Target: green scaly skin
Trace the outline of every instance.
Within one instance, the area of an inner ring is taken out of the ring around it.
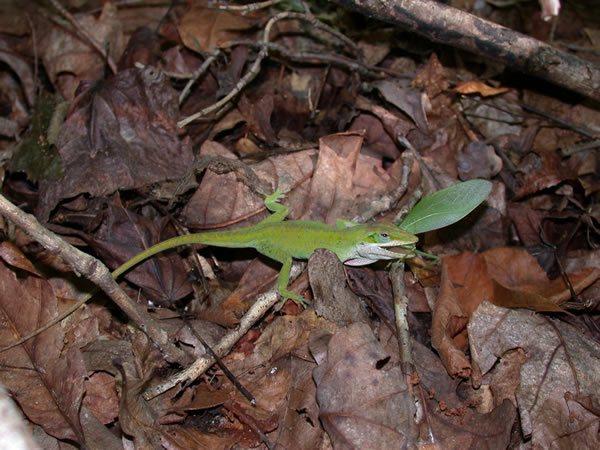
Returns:
[[[404,260],[415,256],[414,251],[418,238],[390,223],[362,224],[339,220],[336,227],[314,221],[283,221],[288,213],[288,208],[277,202],[281,192],[277,191],[265,198],[265,206],[274,213],[255,226],[235,230],[192,234],[175,237],[159,243],[143,251],[124,263],[112,272],[112,277],[115,279],[136,265],[156,254],[172,248],[184,245],[199,244],[230,248],[254,248],[260,253],[282,264],[277,283],[279,293],[284,299],[290,299],[306,306],[307,300],[287,289],[293,259],[307,259],[319,248],[324,248],[334,252],[344,264],[356,266],[369,264],[382,260]],[[2,352],[21,344],[51,327],[70,315],[88,301],[95,294],[93,293],[75,304],[62,314],[31,334],[22,338],[10,345],[0,349]],[[386,247],[401,247],[401,252],[390,252]]]

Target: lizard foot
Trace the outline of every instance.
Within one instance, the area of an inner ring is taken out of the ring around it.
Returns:
[[[275,310],[280,311],[288,300],[292,300],[297,304],[303,309],[307,309],[310,304],[310,301],[299,295],[288,291],[285,295],[282,295],[282,300],[276,305]]]

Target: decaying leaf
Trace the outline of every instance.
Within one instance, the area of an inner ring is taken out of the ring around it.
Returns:
[[[521,367],[516,396],[524,436],[530,436],[534,446],[546,448],[564,441],[564,445],[585,448],[596,448],[600,443],[597,432],[598,412],[600,405],[597,387],[600,383],[600,349],[596,343],[585,336],[575,327],[557,320],[519,310],[510,310],[484,301],[474,313],[468,328],[471,354],[484,375],[509,352],[516,348],[525,350],[526,360]]]
[[[333,252],[319,248],[310,258],[308,264],[308,271],[312,290],[314,297],[312,304],[317,315],[325,318],[342,326],[357,322],[368,323],[368,315],[361,305],[359,299],[350,289],[347,285],[343,265]]]
[[[485,97],[490,96],[501,94],[507,92],[509,88],[495,88],[488,85],[480,81],[467,81],[469,82],[458,83],[454,88],[455,91],[461,94],[471,94],[476,93],[481,95]]]
[[[164,75],[151,67],[144,69],[129,69],[119,72],[115,77],[92,86],[76,99],[70,115],[62,126],[57,145],[60,155],[64,177],[59,182],[41,181],[40,186],[40,201],[38,205],[38,214],[45,219],[60,200],[85,193],[97,196],[109,195],[119,189],[129,189],[140,188],[150,183],[183,177],[191,167],[192,155],[188,142],[179,140],[177,125],[176,92],[172,89]]]
[[[107,222],[105,226],[100,228],[94,237],[86,238],[90,245],[103,259],[108,266],[113,270],[137,254],[164,239],[173,236],[165,235],[166,220],[153,221],[126,210],[118,200],[114,200],[106,205]],[[144,290],[144,295],[159,306],[170,306],[178,300],[188,295],[192,291],[188,275],[181,258],[174,252],[167,252],[149,260],[127,272],[124,277]]]
[[[501,158],[496,155],[493,146],[485,144],[479,141],[474,141],[468,145],[464,151],[459,152],[457,159],[457,169],[461,180],[470,180],[476,178],[490,179],[501,171],[503,164]]]
[[[426,95],[422,93],[417,89],[406,87],[402,88],[397,84],[386,80],[375,83],[375,86],[386,100],[406,114],[411,118],[420,129],[427,131],[428,127],[428,123],[425,109],[425,105],[428,101]]]
[[[36,18],[40,21],[43,38],[39,40],[40,52],[46,71],[50,79],[66,99],[71,100],[81,80],[94,80],[100,77],[105,66],[105,62],[97,51],[93,49],[86,38],[77,36],[73,30],[45,19],[45,14],[39,14]],[[106,47],[114,60],[118,60],[124,48],[124,40],[123,27],[118,17],[116,7],[106,2],[100,16],[87,15],[78,19],[81,27],[85,29],[98,43],[106,43]]]
[[[526,308],[538,311],[565,312],[559,305],[570,298],[570,290],[561,278],[550,281],[535,259],[525,251],[515,249],[499,248],[487,251],[479,255],[466,252],[456,256],[444,258],[440,297],[434,313],[432,336],[432,343],[440,354],[451,374],[466,377],[470,375],[471,367],[462,349],[466,342],[465,328],[473,312],[482,301],[486,300],[498,305],[514,308]],[[577,293],[600,277],[598,269],[584,269],[568,275]]]
[[[20,346],[0,354],[0,363],[4,367],[0,374],[0,381],[22,408],[28,419],[44,428],[47,433],[57,438],[69,440],[84,444],[85,440],[79,418],[79,411],[84,393],[84,384],[86,372],[81,353],[77,347],[71,347],[63,354],[62,345],[64,330],[59,326],[55,326]],[[2,322],[8,325],[0,329],[0,341],[7,344],[35,330],[41,325],[48,322],[57,315],[58,303],[50,283],[31,274],[24,279],[18,279],[13,271],[0,262],[0,311],[3,315]]]
[[[414,415],[414,406],[413,399],[403,381],[402,371],[398,365],[378,367],[378,362],[384,361],[388,356],[367,325],[357,323],[340,330],[331,338],[327,347],[327,359],[320,363],[313,373],[317,386],[317,398],[320,408],[320,419],[335,446],[362,448],[383,448],[394,442],[398,447],[411,446],[417,437],[413,423]]]
[[[476,402],[467,400],[460,394],[462,385],[474,392],[481,392],[481,390],[475,390],[456,379],[451,378],[435,353],[414,340],[412,344],[415,363],[419,378],[420,385],[415,387],[426,397],[427,411],[420,424],[421,432],[427,429],[428,442],[435,443],[440,447],[446,449],[460,449],[477,447],[496,448],[506,448],[511,438],[513,428],[517,413],[515,407],[510,401],[502,399],[498,402],[489,404],[482,408]]]
[[[249,30],[254,24],[254,20],[229,11],[223,11],[212,8],[208,8],[202,4],[197,4],[195,7],[190,9],[182,18],[178,28],[179,33],[182,40],[187,47],[199,53],[209,51],[213,51],[226,42],[240,37],[240,30]]]

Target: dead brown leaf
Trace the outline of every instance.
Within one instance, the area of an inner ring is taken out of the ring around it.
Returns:
[[[273,145],[277,142],[277,138],[271,124],[272,115],[274,107],[274,97],[273,93],[265,93],[262,97],[251,103],[247,97],[242,95],[238,103],[238,107],[248,124],[249,131],[262,140],[269,146]]]
[[[553,151],[544,151],[540,156],[530,154],[535,164],[533,168],[527,167],[519,168],[526,174],[521,183],[521,187],[515,194],[514,200],[517,200],[542,190],[554,187],[565,181],[577,179],[577,174],[570,163],[562,161],[558,154]]]
[[[474,394],[478,394],[485,389],[476,390],[457,379],[452,379],[437,356],[433,351],[413,340],[412,345],[414,359],[419,378],[419,385],[414,388],[422,393],[422,398],[427,405],[426,412],[420,423],[421,434],[426,431],[426,435],[430,436],[430,442],[435,442],[440,448],[457,449],[472,448],[480,446],[485,446],[489,448],[506,448],[511,438],[511,433],[516,415],[516,408],[509,402],[500,401],[481,412],[481,405],[477,405],[460,395],[464,390],[468,389]]]
[[[175,340],[184,344],[187,351],[193,354],[194,358],[198,358],[206,354],[206,350],[203,343],[196,337],[197,333],[209,346],[214,347],[225,334],[225,330],[220,326],[214,322],[210,322],[206,320],[188,320],[188,324],[178,321],[168,321],[172,323],[165,327],[169,335]],[[191,325],[195,331],[195,333],[191,331],[189,325]],[[169,314],[173,317],[173,313]],[[176,327],[176,331],[172,329]]]
[[[165,232],[167,220],[154,221],[136,214],[124,208],[119,199],[115,198],[106,205],[106,222],[93,237],[86,238],[92,249],[100,255],[105,263],[113,270],[140,252],[165,239],[173,236]],[[145,296],[159,306],[170,306],[178,300],[188,295],[191,291],[191,285],[181,258],[174,252],[167,252],[144,262],[126,273],[124,277],[139,287],[143,289]]]
[[[0,60],[9,66],[17,75],[22,86],[26,102],[31,106],[35,103],[35,83],[33,74],[31,68],[23,58],[18,55],[12,47],[9,41],[4,39],[0,39]],[[20,117],[18,106],[20,102],[15,100],[13,115],[12,119],[23,119],[26,117]],[[0,16],[3,15],[0,11]]]
[[[76,90],[81,81],[100,79],[105,63],[96,50],[92,48],[88,41],[72,32],[64,26],[43,19],[44,15],[40,14],[35,17],[41,22],[40,34],[44,36],[39,42],[39,52],[51,81],[67,100],[73,100]],[[117,16],[117,9],[110,3],[105,3],[101,15],[97,18],[91,15],[87,15],[79,19],[80,24],[98,43],[105,43],[113,59],[118,60],[124,48],[125,43],[122,26]]]
[[[0,244],[0,257],[3,261],[9,265],[19,269],[24,270],[28,272],[33,275],[40,277],[41,276],[35,267],[31,262],[14,244],[9,241],[5,241]]]
[[[190,49],[200,53],[208,51],[213,51],[226,42],[235,39],[239,39],[241,35],[240,31],[248,30],[254,26],[255,22],[252,18],[242,16],[233,12],[209,8],[202,2],[196,5],[184,14],[178,26],[179,34],[184,44]]]
[[[487,145],[479,141],[475,141],[468,144],[464,150],[459,152],[457,158],[457,169],[461,180],[468,180],[476,178],[490,179],[496,175],[502,170],[503,164],[501,158],[497,156],[492,145]]]
[[[425,105],[429,103],[426,95],[419,90],[414,88],[402,87],[396,83],[385,80],[374,83],[374,85],[379,91],[386,101],[392,104],[411,118],[419,128],[425,132],[428,130],[429,126],[425,109]]]
[[[472,94],[476,93],[481,95],[485,97],[497,95],[507,92],[510,89],[506,88],[496,88],[488,85],[483,82],[476,80],[459,83],[453,88],[454,91],[461,94]]]
[[[350,129],[356,131],[364,130],[366,143],[365,148],[371,153],[388,157],[394,159],[397,154],[395,141],[397,136],[405,136],[416,127],[409,119],[401,115],[398,115],[362,96],[357,96],[355,107],[371,114],[361,114],[353,120]]]
[[[498,306],[517,307],[523,307],[540,311],[563,311],[557,306],[571,298],[571,294],[568,287],[562,277],[550,281],[541,268],[534,257],[522,250],[500,248],[487,251],[483,253],[489,276],[497,283],[494,287],[494,295],[489,299]],[[567,274],[570,281],[576,293],[580,292],[597,280],[600,275],[600,269],[590,268]],[[498,285],[503,287],[500,292],[495,292]],[[503,289],[508,289],[514,292],[509,294]],[[524,297],[519,299],[520,294]]]
[[[5,367],[0,373],[0,381],[9,391],[31,421],[42,426],[47,433],[57,438],[71,440],[83,444],[85,440],[79,419],[79,410],[84,392],[84,382],[86,371],[80,351],[77,347],[72,347],[62,354],[62,340],[65,332],[61,327],[55,326],[18,347],[0,354],[0,363]],[[0,340],[4,346],[37,329],[40,325],[48,322],[57,315],[58,303],[51,286],[44,280],[32,275],[20,280],[4,264],[0,264],[0,308],[7,326],[0,329]]]
[[[332,251],[318,248],[308,261],[308,273],[311,287],[314,297],[311,304],[318,316],[334,322],[340,326],[345,326],[356,322],[369,323],[367,312],[363,309],[357,296],[351,291],[346,282],[343,264]]]
[[[320,408],[320,419],[334,445],[343,448],[384,448],[391,442],[400,447],[413,445],[417,437],[413,423],[414,407],[413,399],[403,381],[402,373],[398,365],[378,367],[377,363],[386,359],[388,355],[382,348],[368,325],[358,323],[342,329],[332,336],[327,347],[327,359],[319,363],[319,367],[313,372],[317,388],[317,398]]]
[[[248,447],[257,446],[260,440],[259,436],[244,425],[251,422],[267,434],[271,442],[296,442],[304,448],[314,446],[320,439],[323,431],[314,425],[318,422],[318,409],[315,402],[312,375],[314,363],[310,361],[306,347],[310,330],[325,322],[316,317],[313,312],[307,311],[300,316],[281,316],[265,328],[257,342],[245,351],[246,347],[227,356],[224,361],[233,373],[238,374],[239,380],[256,397],[257,405],[253,407],[220,375],[209,390],[204,384],[197,387],[193,396],[185,396],[171,407],[169,411],[185,414],[195,411],[210,411],[221,405],[241,421],[208,424],[212,433],[234,435]],[[293,396],[298,408],[289,408],[289,398]],[[290,358],[289,354],[297,354],[299,358]],[[280,428],[284,420],[286,427]],[[202,439],[209,439],[208,435]]]
[[[176,92],[170,86],[164,75],[151,67],[144,69],[130,69],[119,72],[115,77],[90,87],[78,97],[72,106],[73,111],[62,126],[57,145],[62,161],[63,179],[56,182],[45,181],[40,183],[40,201],[38,205],[38,214],[46,219],[60,200],[85,193],[97,196],[109,195],[118,189],[134,189],[153,183],[183,176],[191,168],[192,154],[188,143],[179,139],[177,125]]]
[[[363,132],[365,136],[365,143],[363,147],[364,154],[377,155],[382,155],[391,158],[396,154],[395,144],[393,139],[386,131],[382,123],[382,120],[370,114],[359,114],[353,121],[350,128],[352,131]],[[365,105],[364,109],[369,108],[376,109],[371,105]],[[394,115],[387,113],[394,119]],[[385,114],[388,112],[384,110]]]
[[[516,203],[510,203],[508,207],[508,216],[515,227],[519,239],[523,246],[530,247],[541,243],[540,234],[541,219],[542,215],[541,212],[532,208],[526,204]]]
[[[240,218],[248,216],[264,208],[264,199],[256,194],[252,194],[248,188],[237,181],[235,172],[218,175],[209,170],[204,176],[200,187],[188,202],[183,211],[183,216],[189,226],[198,228],[219,225],[225,225]],[[237,159],[233,153],[220,143],[213,141],[205,141],[200,150],[200,156],[222,156],[228,158]],[[299,174],[291,174],[292,178],[301,177],[304,170],[313,170],[309,155],[295,154],[289,156],[288,165],[298,167]],[[277,177],[273,162],[265,162],[259,164],[254,170],[262,175],[267,181]],[[244,222],[245,226],[256,223],[261,219],[267,216],[266,212],[248,222]],[[279,187],[284,191],[287,186],[283,185]]]
[[[115,388],[115,379],[112,375],[102,372],[98,372],[91,375],[87,381],[85,387],[86,393],[82,404],[99,420],[104,424],[111,424],[114,420],[118,418],[119,410],[119,400]]]
[[[167,399],[165,395],[147,401],[141,396],[155,369],[161,365],[164,360],[161,355],[153,346],[151,342],[145,334],[138,332],[133,335],[132,351],[135,357],[135,369],[127,370],[122,361],[116,360],[111,361],[112,365],[118,370],[119,392],[119,421],[126,435],[132,437],[137,448],[154,448],[160,445],[161,440],[167,438],[166,428],[159,426],[160,417],[165,414],[167,407]]]
[[[424,88],[427,95],[431,100],[442,92],[448,89],[449,83],[444,68],[440,62],[437,54],[433,52],[427,63],[419,72],[413,80],[411,85],[414,87]]]
[[[468,328],[472,358],[485,374],[502,359],[507,352],[519,347],[526,352],[526,359],[521,369],[516,395],[524,436],[531,436],[532,444],[541,448],[561,443],[569,447],[594,448],[600,444],[597,432],[598,412],[600,404],[597,387],[600,383],[598,376],[600,372],[600,350],[595,342],[585,337],[575,328],[559,321],[519,310],[510,310],[484,302],[474,313]],[[595,410],[586,409],[588,400],[593,405]]]
[[[263,292],[271,287],[277,278],[278,274],[278,267],[273,263],[264,258],[260,257],[248,263],[242,260],[240,264],[233,261],[226,266],[228,273],[227,279],[235,278],[240,280],[237,287],[231,292],[222,306],[224,310],[230,313],[223,316],[226,320],[231,314],[236,320],[231,324],[237,324],[239,316],[251,306],[255,299],[257,293]],[[246,256],[253,258],[257,256],[256,252],[250,251],[246,253],[237,252],[237,257],[242,258]]]
[[[298,438],[298,445],[303,444],[302,448],[312,448],[322,435],[322,429],[315,425],[318,421],[318,409],[314,395],[314,384],[312,380],[312,371],[315,365],[309,354],[307,345],[310,333],[316,329],[332,327],[332,325],[316,316],[314,311],[307,310],[297,316],[287,316],[279,317],[272,323],[268,325],[255,343],[252,352],[248,355],[237,351],[225,359],[230,369],[237,373],[245,373],[241,381],[250,391],[256,395],[257,407],[244,406],[246,414],[257,419],[274,416],[278,417],[279,428],[268,436],[274,442],[291,442]],[[301,408],[295,410],[290,408],[289,403],[291,396]],[[240,404],[248,405],[246,401],[242,402],[240,393],[234,393]],[[287,426],[282,428],[284,422]]]
[[[161,430],[157,426],[160,415],[158,410],[150,405],[143,399],[142,394],[146,380],[127,377],[122,371],[121,380],[122,385],[120,396],[119,421],[124,433],[132,438],[136,448],[157,448],[160,444],[162,436]]]
[[[35,6],[31,4],[25,4],[18,1],[11,2],[7,1],[0,4],[0,29],[4,30],[5,33],[16,36],[22,36],[28,34],[30,31],[30,24],[28,18],[28,14],[32,14],[35,10]]]
[[[496,248],[477,255],[467,252],[451,257],[444,258],[440,296],[434,314],[432,329],[432,344],[440,353],[450,374],[466,377],[470,375],[471,366],[463,352],[466,343],[465,328],[473,312],[483,300],[487,300],[500,306],[515,308],[525,308],[542,311],[565,312],[559,305],[570,298],[570,291],[562,279],[550,280],[530,254],[523,250],[504,248]],[[586,269],[568,275],[577,293],[594,282],[600,275],[598,269]]]

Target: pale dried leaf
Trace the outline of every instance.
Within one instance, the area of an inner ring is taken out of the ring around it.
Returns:
[[[338,331],[329,341],[327,357],[314,372],[314,377],[317,384],[317,400],[321,409],[320,418],[334,445],[341,448],[386,448],[392,442],[399,447],[414,445],[416,437],[414,423],[414,401],[403,381],[402,371],[398,365],[378,367],[378,363],[385,361],[388,356],[383,350],[370,328],[364,324],[354,324]]]
[[[534,446],[542,448],[560,439],[567,448],[597,448],[600,444],[597,433],[598,418],[592,411],[581,408],[583,399],[587,399],[596,412],[600,409],[600,401],[597,388],[600,384],[600,345],[583,335],[575,328],[565,323],[521,310],[511,310],[499,307],[484,301],[474,313],[468,328],[472,359],[476,361],[484,374],[490,370],[506,352],[522,347],[528,358],[521,368],[519,384],[516,394],[524,435],[530,435]]]

